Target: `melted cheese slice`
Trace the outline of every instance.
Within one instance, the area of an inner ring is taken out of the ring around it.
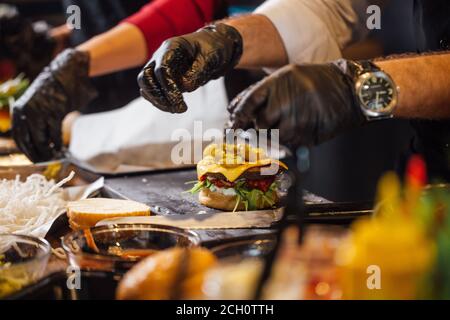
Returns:
[[[233,182],[240,177],[243,173],[249,169],[256,167],[262,167],[272,165],[276,165],[283,168],[287,171],[288,167],[280,161],[271,159],[262,159],[255,162],[246,162],[239,164],[218,164],[213,156],[205,156],[197,165],[197,175],[199,180],[203,176],[208,173],[219,173],[226,177],[228,181]]]

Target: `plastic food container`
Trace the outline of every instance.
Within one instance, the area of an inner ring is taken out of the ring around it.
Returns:
[[[250,240],[238,241],[222,245],[212,248],[212,252],[219,258],[219,264],[206,273],[202,290],[205,299],[216,300],[230,300],[245,300],[254,298],[255,291],[264,263],[264,258],[275,248],[275,237],[269,237],[257,240]]]
[[[48,242],[44,239],[27,236],[14,235],[10,234],[0,234],[0,298],[5,297],[38,280],[42,277],[46,268],[51,252],[51,248]]]
[[[174,227],[150,224],[118,224],[96,227],[80,231],[73,232],[65,236],[62,241],[62,246],[66,253],[70,264],[81,269],[91,271],[108,271],[122,274],[129,270],[135,263],[144,258],[161,250],[177,246],[182,247],[191,247],[199,245],[200,240],[197,234],[193,232]]]

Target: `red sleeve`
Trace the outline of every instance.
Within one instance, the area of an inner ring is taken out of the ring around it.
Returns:
[[[207,23],[213,21],[216,0],[155,0],[150,3],[142,7],[140,11],[124,20],[122,22],[130,23],[138,27],[142,32],[146,40],[148,51],[148,55],[151,56],[157,48],[161,45],[163,41],[171,37],[193,32],[202,27]]]

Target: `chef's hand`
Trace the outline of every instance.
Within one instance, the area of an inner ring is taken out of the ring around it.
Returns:
[[[228,108],[230,115],[230,123],[232,128],[248,129],[252,127],[258,129],[279,129],[280,142],[296,147],[303,145],[315,145],[333,137],[346,130],[360,125],[365,122],[365,118],[356,100],[351,79],[334,64],[324,64],[322,65],[291,65],[284,67],[238,95],[231,103]]]
[[[10,60],[18,73],[23,72],[29,79],[34,79],[51,60],[56,46],[56,42],[50,35],[50,28],[45,22],[32,23],[27,19],[21,16],[15,7],[7,5],[0,5],[0,60]]]
[[[19,149],[23,152],[34,162],[48,161],[62,156],[61,152],[63,144],[61,128],[63,119],[68,113],[79,109],[85,106],[96,97],[97,93],[91,83],[88,75],[89,71],[89,54],[72,49],[67,49],[59,55],[42,71],[21,98],[17,100],[13,106],[12,119],[12,135]]]
[[[196,32],[183,36],[172,38],[164,42],[138,76],[138,82],[141,89],[141,95],[160,109],[167,112],[176,113],[186,112],[187,108],[182,96],[182,92],[192,92],[209,81],[221,77],[230,69],[236,66],[242,54],[242,37],[234,27],[219,23],[201,29]]]

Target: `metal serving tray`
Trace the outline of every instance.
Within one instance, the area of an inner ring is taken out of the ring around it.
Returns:
[[[0,133],[0,155],[8,155],[15,152],[18,152],[18,150],[14,140],[8,137],[2,136]]]
[[[190,214],[201,213],[215,213],[220,211],[214,209],[208,208],[200,204],[196,195],[185,192],[193,186],[185,183],[197,180],[196,171],[191,169],[186,170],[176,170],[118,177],[110,177],[105,179],[105,187],[117,196],[145,203],[150,206],[153,212],[158,215]],[[371,214],[372,203],[368,202],[360,203],[333,203],[322,198],[305,192],[305,205],[308,218],[315,220],[324,220],[328,219],[333,220],[356,217]]]
[[[201,213],[216,213],[220,211],[200,205],[196,196],[185,192],[192,185],[186,185],[186,181],[192,181],[197,179],[195,170],[174,170],[168,171],[118,177],[106,177],[105,182],[105,189],[114,194],[113,196],[145,203],[150,206],[153,213],[157,215],[177,215]],[[308,201],[305,206],[307,214],[306,223],[348,224],[358,217],[372,214],[371,203],[331,203],[319,197],[312,197],[308,194]],[[199,235],[203,243],[221,243],[226,241],[247,239],[257,236],[275,233],[275,228],[262,229],[226,229],[204,230],[195,230]],[[296,218],[291,216],[291,220]]]

